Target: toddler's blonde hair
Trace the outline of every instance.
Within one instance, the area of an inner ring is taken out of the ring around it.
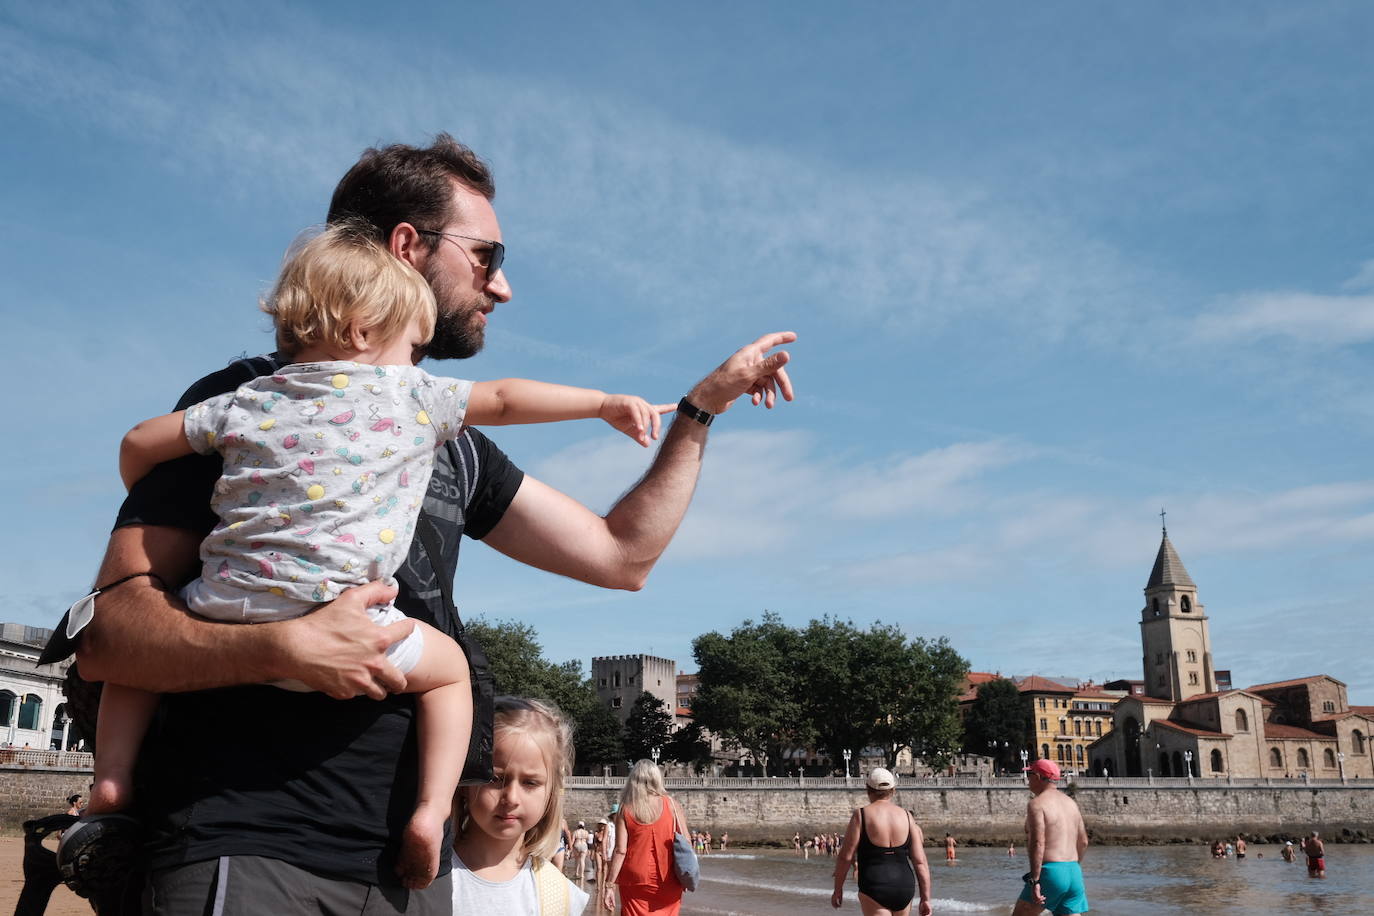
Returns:
[[[318,345],[337,350],[354,350],[353,335],[356,331],[374,332],[386,342],[401,334],[412,320],[417,321],[425,343],[433,336],[437,305],[428,283],[412,266],[397,258],[372,237],[370,226],[352,220],[332,225],[317,234],[297,241],[287,252],[279,278],[270,294],[261,302],[261,309],[273,318],[277,348],[290,356],[309,346]]]

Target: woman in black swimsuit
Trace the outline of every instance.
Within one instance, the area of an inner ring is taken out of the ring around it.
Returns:
[[[896,779],[886,768],[874,768],[867,776],[868,805],[855,811],[849,823],[837,858],[832,906],[838,909],[842,904],[844,880],[856,858],[858,863],[858,896],[863,916],[905,916],[911,912],[911,903],[919,887],[919,916],[931,916],[930,874],[924,851],[922,832],[909,814],[894,803]]]

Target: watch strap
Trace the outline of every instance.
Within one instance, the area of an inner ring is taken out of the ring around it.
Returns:
[[[679,402],[677,409],[678,413],[703,425],[709,427],[713,422],[715,415],[704,410],[691,403],[685,396]]]

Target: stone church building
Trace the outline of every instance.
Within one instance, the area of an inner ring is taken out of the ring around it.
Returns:
[[[1167,536],[1166,528],[1147,586],[1140,624],[1143,653],[1144,693],[1123,698],[1114,706],[1112,731],[1088,747],[1092,775],[1230,777],[1374,778],[1374,758],[1369,737],[1374,730],[1374,706],[1349,706],[1345,683],[1325,674],[1235,689],[1218,689],[1207,618],[1196,587]]]

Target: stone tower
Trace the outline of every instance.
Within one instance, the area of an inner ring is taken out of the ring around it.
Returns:
[[[1207,619],[1203,606],[1197,597],[1197,587],[1187,572],[1169,538],[1165,527],[1155,563],[1144,591],[1146,599],[1141,621],[1145,688],[1148,696],[1178,702],[1195,695],[1216,691],[1216,686]]]

